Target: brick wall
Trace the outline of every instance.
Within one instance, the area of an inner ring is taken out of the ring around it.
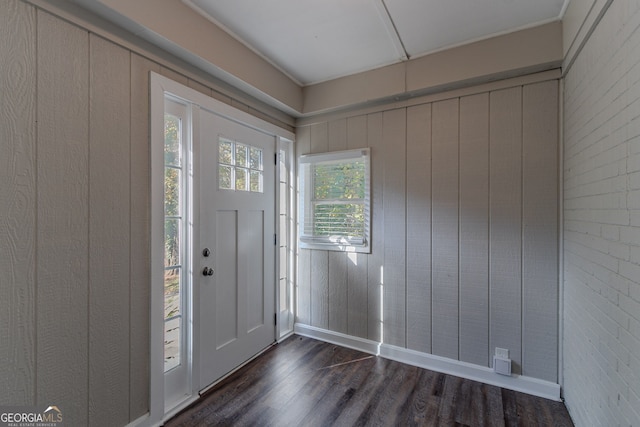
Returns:
[[[632,0],[616,0],[611,5],[566,75],[564,97],[564,392],[567,406],[577,426],[640,426],[640,3]]]

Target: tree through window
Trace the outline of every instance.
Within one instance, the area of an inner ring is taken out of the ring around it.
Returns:
[[[360,149],[337,152],[301,156],[300,161],[301,190],[300,195],[301,223],[300,238],[301,246],[309,248],[364,252],[370,252],[369,239],[370,220],[369,149]]]

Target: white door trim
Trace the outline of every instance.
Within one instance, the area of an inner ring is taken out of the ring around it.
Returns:
[[[179,407],[165,408],[164,400],[163,313],[164,301],[162,287],[153,285],[163,281],[164,210],[164,158],[162,146],[158,141],[164,141],[164,102],[165,94],[169,94],[186,102],[192,104],[193,120],[192,129],[196,129],[199,105],[227,119],[281,139],[294,141],[296,137],[293,133],[205,95],[156,73],[150,71],[150,146],[151,204],[150,209],[151,217],[150,234],[151,246],[150,250],[151,268],[150,301],[150,416],[142,421],[142,425],[158,425],[177,411],[197,398],[197,381],[192,381],[192,394]],[[192,379],[198,376],[197,343],[194,339]],[[193,326],[193,336],[197,337],[199,333],[197,322]],[[198,150],[197,136],[194,132],[193,139],[194,149]],[[193,319],[197,319],[197,304],[193,304]],[[194,214],[198,213],[199,206],[193,206]],[[198,292],[196,286],[193,293]]]

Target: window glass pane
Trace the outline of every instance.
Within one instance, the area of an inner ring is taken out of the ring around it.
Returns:
[[[165,167],[165,173],[164,188],[165,194],[164,198],[165,208],[165,216],[179,216],[181,203],[180,199],[181,179],[181,171],[175,168]]]
[[[176,367],[180,366],[181,362],[181,355],[180,351],[181,341],[181,317],[178,317],[165,322],[164,341],[164,373]]]
[[[165,219],[165,267],[175,266],[181,264],[180,253],[181,255],[180,238],[180,234],[182,223],[182,219]]]
[[[262,150],[257,148],[251,147],[250,150],[250,168],[253,169],[258,170],[262,170]]]
[[[180,138],[181,126],[180,119],[177,117],[169,114],[165,114],[165,143],[164,147],[165,163],[167,165],[174,165],[181,166],[181,155]]]
[[[313,168],[314,190],[314,199],[362,199],[365,195],[364,181],[365,167],[364,162],[358,161],[359,162],[331,164],[318,164]]]
[[[251,172],[250,170],[250,191],[253,192],[262,192],[262,172],[252,170]]]
[[[219,189],[233,189],[232,173],[233,167],[223,165],[219,165]]]
[[[279,293],[280,301],[280,309],[281,311],[285,311],[288,307],[287,300],[288,300],[287,289],[286,285],[287,285],[287,278],[283,278],[279,280],[280,294]]]
[[[227,164],[233,164],[233,143],[224,139],[220,139],[219,146],[219,162]]]
[[[364,237],[364,206],[361,204],[316,204],[314,211],[314,235],[319,236],[339,236]]]
[[[165,270],[164,287],[165,311],[165,320],[181,314],[180,305],[181,276],[182,268],[180,267],[174,268]]]
[[[236,168],[235,173],[236,174],[235,185],[236,190],[244,191],[248,191],[247,184],[248,179],[247,174],[247,170],[245,169],[240,168]]]
[[[236,144],[236,163],[235,161],[236,166],[244,167],[248,167],[248,162],[247,147],[243,145],[239,144]]]
[[[180,297],[181,279],[182,268],[169,269],[165,271],[164,287],[165,309],[164,350],[164,368],[165,372],[175,367],[180,365],[181,325],[182,318],[180,314],[181,301]]]

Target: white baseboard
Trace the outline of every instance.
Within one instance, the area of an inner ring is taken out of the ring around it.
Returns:
[[[294,330],[296,334],[339,345],[411,365],[500,387],[560,402],[560,384],[520,375],[505,376],[494,373],[491,368],[459,361],[377,342],[302,324],[294,324]]]
[[[381,344],[380,349],[380,356],[419,367],[492,385],[560,402],[560,386],[555,383],[525,376],[513,374],[509,376],[495,374],[491,368],[459,361],[386,344]]]
[[[379,350],[380,344],[377,342],[336,332],[331,331],[307,325],[296,323],[294,326],[294,333],[299,335],[317,339],[326,342],[357,350],[375,355],[379,355]]]

